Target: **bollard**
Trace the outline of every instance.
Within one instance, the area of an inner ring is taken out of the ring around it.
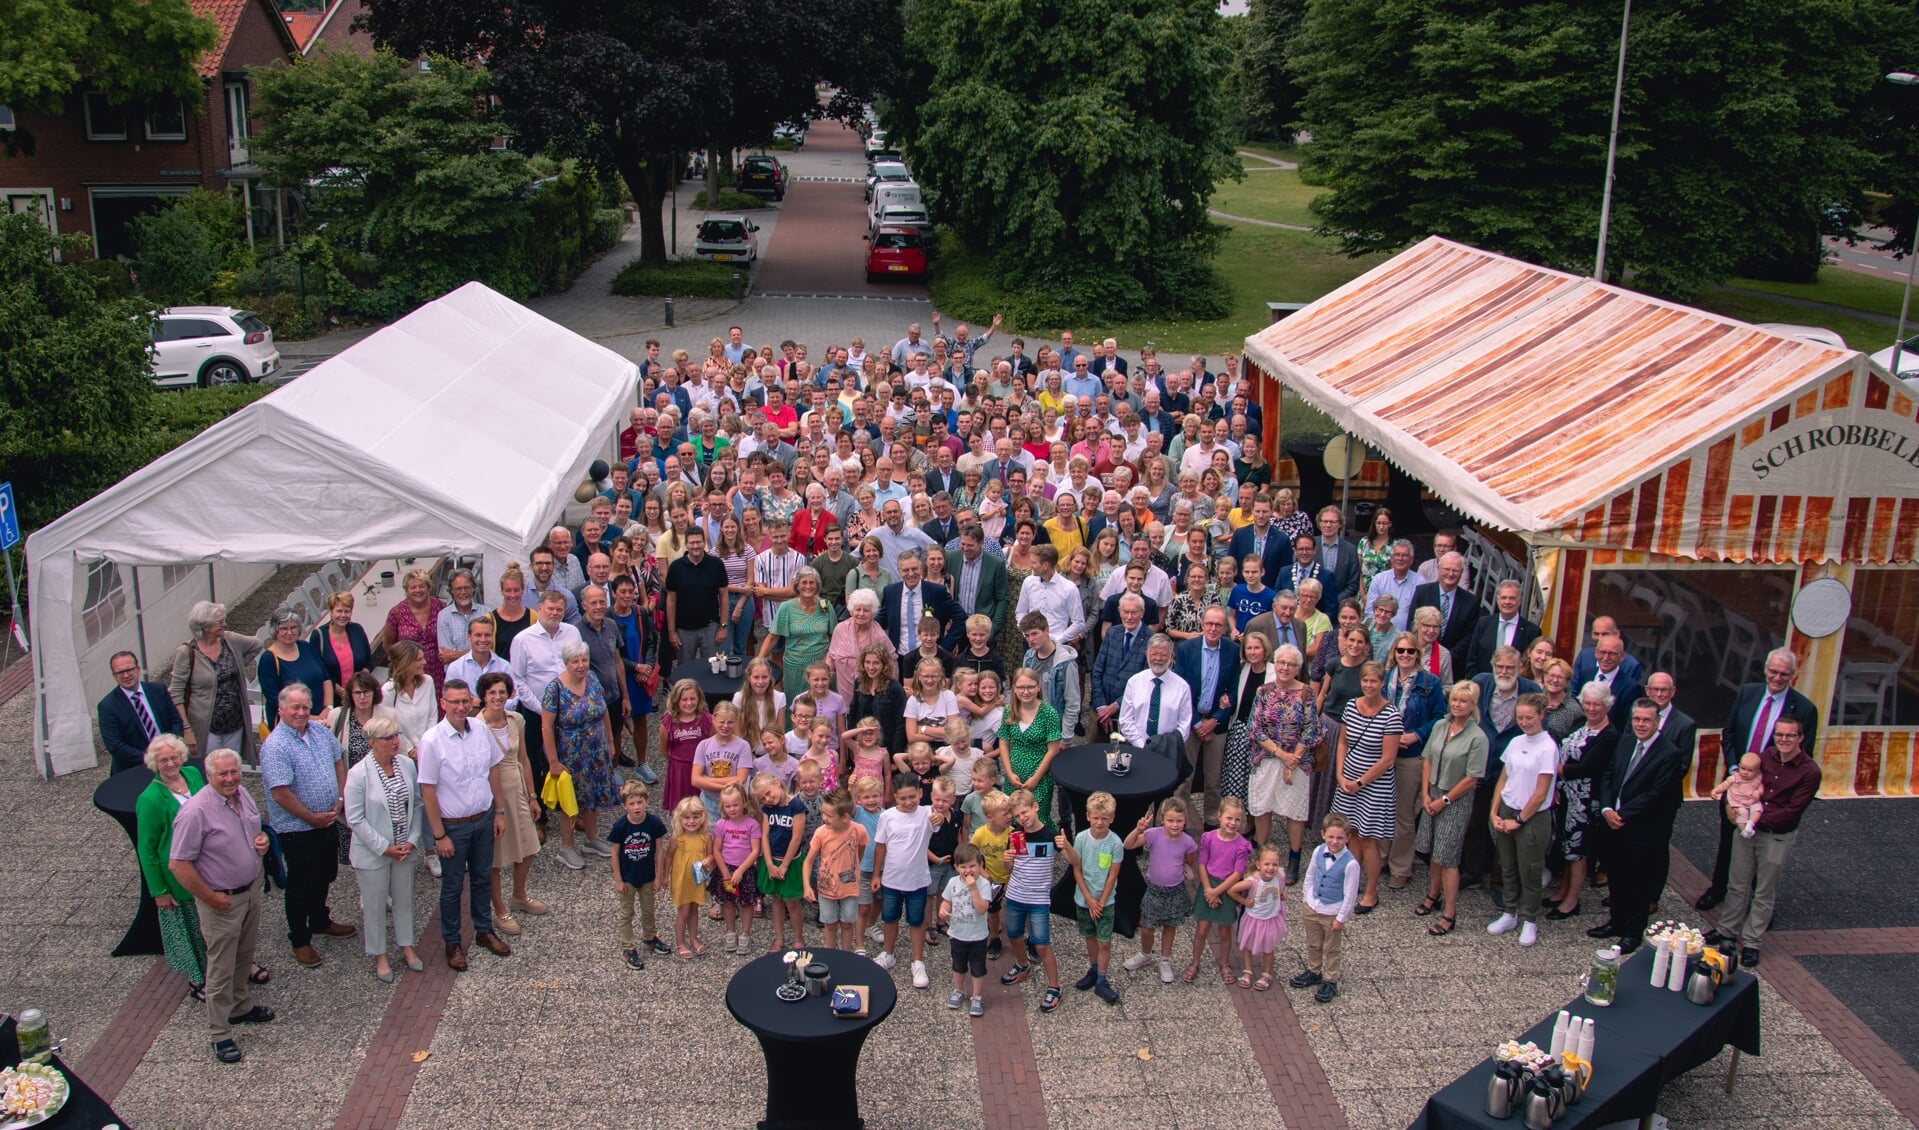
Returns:
[[[732,273],[732,277],[733,289],[736,302],[743,300],[744,294],[744,277],[742,273],[737,271]]]
[[[664,323],[666,327],[671,328],[675,326],[674,310],[672,297],[668,295],[664,297]]]

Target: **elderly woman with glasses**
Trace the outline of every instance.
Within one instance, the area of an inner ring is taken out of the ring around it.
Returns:
[[[299,614],[282,607],[270,619],[271,634],[270,641],[258,659],[257,674],[269,730],[277,724],[277,704],[280,688],[295,684],[303,685],[309,690],[316,719],[325,722],[335,702],[334,683],[316,645],[301,636],[303,626]]]
[[[226,631],[226,607],[204,600],[194,605],[187,620],[191,638],[177,649],[172,662],[169,694],[186,725],[184,738],[193,756],[203,756],[211,750],[225,748],[238,752],[244,764],[257,764],[258,735],[250,714],[247,692],[247,670],[263,649],[260,639]]]
[[[389,715],[375,715],[366,725],[370,754],[347,772],[344,796],[345,820],[351,835],[350,856],[361,898],[365,952],[373,961],[372,976],[385,983],[395,979],[387,954],[387,908],[391,902],[394,938],[409,969],[419,973],[425,968],[415,950],[414,877],[416,862],[429,844],[414,761],[400,754],[400,725]]]

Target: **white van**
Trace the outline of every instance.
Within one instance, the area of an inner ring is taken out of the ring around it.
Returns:
[[[869,235],[877,229],[882,213],[889,207],[904,207],[924,210],[924,202],[920,186],[910,181],[899,182],[881,181],[874,186],[872,200],[868,207]]]

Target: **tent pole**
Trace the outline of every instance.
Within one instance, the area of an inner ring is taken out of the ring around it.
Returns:
[[[147,663],[147,657],[144,630],[143,604],[139,576],[139,566],[131,567],[134,621],[136,630],[137,654],[143,669]]]

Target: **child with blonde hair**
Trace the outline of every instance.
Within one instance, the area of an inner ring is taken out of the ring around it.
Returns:
[[[1245,876],[1253,850],[1250,840],[1240,834],[1245,816],[1244,804],[1238,797],[1221,797],[1219,813],[1220,827],[1201,836],[1197,858],[1201,872],[1198,892],[1193,902],[1192,914],[1196,921],[1192,960],[1182,978],[1189,983],[1196,978],[1210,936],[1217,936],[1217,955],[1222,982],[1231,984],[1234,979],[1230,964],[1230,936],[1235,923],[1236,905],[1226,893]]]
[[[722,936],[722,952],[747,953],[752,919],[760,897],[755,868],[761,856],[762,831],[760,819],[753,800],[741,784],[731,783],[720,789],[721,818],[714,823],[719,866],[708,888],[722,910],[725,926]]]
[[[1063,851],[1074,876],[1074,895],[1078,933],[1086,941],[1090,967],[1074,987],[1080,991],[1090,990],[1111,1006],[1120,1000],[1109,979],[1114,913],[1113,902],[1124,849],[1122,839],[1111,830],[1117,802],[1110,793],[1102,791],[1090,794],[1086,807],[1086,826]]]
[[[722,702],[712,710],[713,735],[700,741],[695,748],[690,783],[700,790],[700,798],[707,810],[709,822],[717,823],[721,816],[720,793],[727,786],[741,784],[746,780],[753,756],[752,747],[737,734],[739,711],[733,704]]]
[[[865,833],[867,841],[861,855],[857,903],[859,912],[858,925],[862,944],[855,948],[855,954],[867,956],[865,941],[879,942],[884,937],[878,923],[880,909],[874,879],[875,837],[883,811],[884,789],[878,776],[859,775],[851,779],[849,791],[856,804],[852,817]]]
[[[837,793],[824,799],[822,806],[822,823],[812,834],[806,865],[802,867],[803,895],[807,901],[817,903],[824,943],[828,948],[851,949],[863,946],[859,934],[862,909],[859,901],[861,858],[872,846],[866,829],[853,819],[855,804],[846,794]]]
[[[674,807],[671,831],[663,851],[663,864],[669,876],[669,893],[675,909],[675,942],[677,956],[683,960],[705,955],[706,949],[699,939],[699,911],[704,902],[708,881],[717,874],[718,861],[705,807],[698,797],[685,797]]]
[[[1244,910],[1238,926],[1237,940],[1242,960],[1242,969],[1237,984],[1263,992],[1271,987],[1274,956],[1277,945],[1287,934],[1284,912],[1285,877],[1280,865],[1280,853],[1278,847],[1266,846],[1259,851],[1255,874],[1241,879],[1228,893]],[[1261,967],[1256,981],[1252,976],[1255,964]]]
[[[975,768],[975,791],[968,802],[977,802],[978,819],[967,840],[982,852],[982,871],[994,887],[989,912],[989,929],[987,950],[988,960],[998,960],[1003,950],[1001,920],[1006,886],[1010,878],[1010,866],[1007,856],[1010,845],[1012,814],[1011,797],[997,788],[997,763],[982,760]],[[980,766],[993,766],[993,770],[982,770]]]
[[[890,777],[887,767],[887,753],[880,743],[882,728],[878,718],[868,717],[861,720],[856,727],[848,731],[850,743],[846,753],[849,766],[848,779],[868,778],[878,784]]]

